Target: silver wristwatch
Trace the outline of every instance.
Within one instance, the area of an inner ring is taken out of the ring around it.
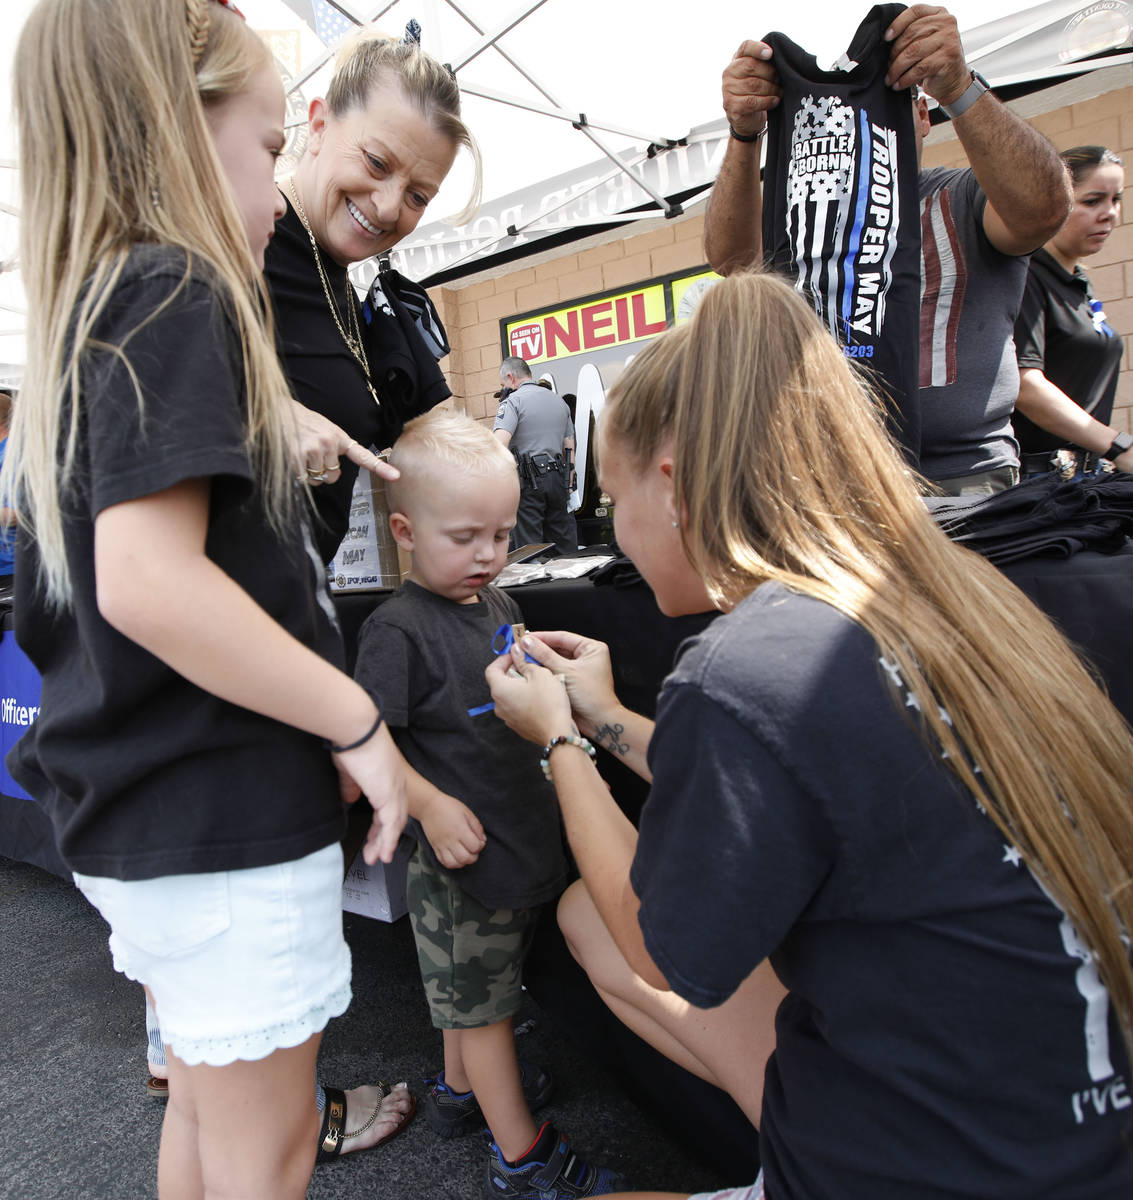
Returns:
[[[972,71],[972,81],[963,93],[952,103],[947,105],[941,104],[940,106],[944,113],[952,120],[964,114],[985,92],[991,90],[985,78],[977,72]]]

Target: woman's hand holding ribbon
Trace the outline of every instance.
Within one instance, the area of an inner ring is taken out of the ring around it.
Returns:
[[[592,737],[596,729],[608,720],[610,714],[620,707],[615,693],[609,648],[606,643],[565,631],[549,631],[525,636],[521,641],[521,648],[563,681],[570,703],[573,717],[583,735]]]
[[[523,645],[515,644],[508,653],[499,655],[486,669],[486,677],[495,705],[495,714],[524,739],[544,746],[554,737],[573,733],[575,728],[570,711],[570,703],[562,681],[544,667],[526,661]]]

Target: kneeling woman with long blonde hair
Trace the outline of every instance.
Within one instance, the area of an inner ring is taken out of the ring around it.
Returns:
[[[725,614],[685,646],[659,697],[656,726],[622,707],[613,694],[606,647],[566,633],[540,635],[489,669],[498,713],[526,737],[544,744],[582,880],[564,897],[559,918],[573,949],[616,1014],[673,1058],[730,1091],[758,1127],[764,1174],[745,1198],[1112,1197],[1133,1195],[1129,1070],[1133,989],[1126,934],[1133,925],[1133,740],[1127,727],[1050,622],[991,565],[949,541],[934,525],[867,392],[803,299],[775,277],[742,274],[716,284],[690,323],[667,333],[638,357],[614,389],[600,429],[601,481],[614,500],[617,537],[670,616],[716,607]],[[571,725],[653,780],[638,834],[619,813]],[[526,650],[551,670],[520,662]]]

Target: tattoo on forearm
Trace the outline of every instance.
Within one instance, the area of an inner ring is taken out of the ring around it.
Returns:
[[[595,730],[594,741],[611,752],[623,756],[627,755],[630,751],[630,746],[628,742],[623,742],[619,740],[626,730],[623,724],[604,724]]]

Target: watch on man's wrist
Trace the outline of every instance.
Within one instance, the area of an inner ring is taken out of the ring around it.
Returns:
[[[986,92],[990,90],[990,86],[984,77],[976,71],[971,71],[972,77],[971,82],[964,92],[951,104],[941,104],[940,107],[950,119],[954,119],[962,115]]]
[[[1133,446],[1133,435],[1126,433],[1118,433],[1112,444],[1106,451],[1102,452],[1102,457],[1108,460],[1114,460]]]

